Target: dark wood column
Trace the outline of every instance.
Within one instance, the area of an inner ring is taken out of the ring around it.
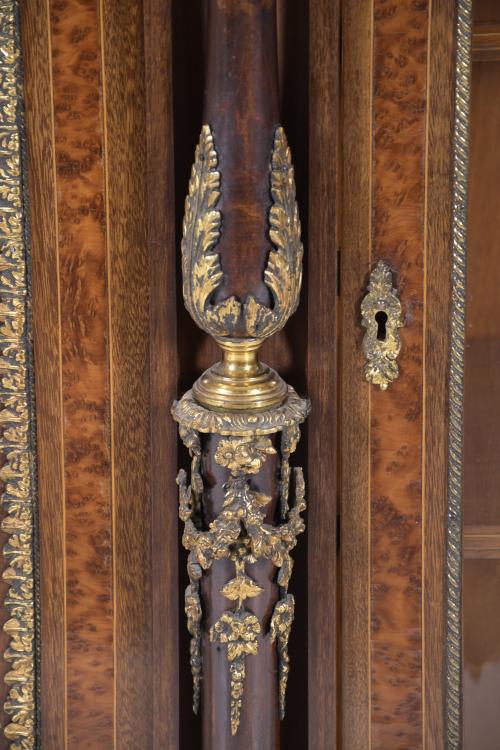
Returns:
[[[258,361],[257,352],[262,342],[283,327],[297,306],[300,287],[302,248],[291,156],[279,116],[276,0],[219,0],[208,5],[204,116],[185,207],[182,253],[184,303],[197,324],[220,344],[224,358],[204,373],[172,410],[192,459],[190,486],[183,471],[179,476],[181,518],[185,522],[184,545],[189,551],[188,570],[190,580],[185,601],[190,633],[195,712],[202,708],[202,750],[279,750],[279,718],[284,716],[289,664],[287,645],[294,613],[294,597],[287,592],[292,566],[290,553],[304,527],[300,514],[305,508],[302,470],[290,471],[289,460],[300,436],[299,425],[308,414],[308,405],[272,370]]]
[[[217,248],[225,275],[225,282],[217,291],[217,298],[222,299],[232,294],[242,298],[251,292],[263,304],[271,304],[270,294],[263,280],[263,271],[271,246],[268,236],[268,216],[271,200],[269,185],[269,166],[276,128],[279,123],[279,107],[276,0],[241,1],[219,0],[208,5],[208,36],[204,120],[212,129],[222,177],[219,207],[223,215],[223,231]]]

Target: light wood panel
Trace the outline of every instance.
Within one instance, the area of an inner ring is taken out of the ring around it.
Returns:
[[[472,56],[474,61],[496,61],[500,60],[500,24],[496,23],[481,23],[475,25],[473,33],[472,44]]]
[[[479,525],[473,526],[464,526],[463,543],[463,553],[465,559],[495,559],[500,558],[500,526],[483,526]]]
[[[31,0],[23,6],[30,192],[32,209],[33,305],[39,451],[42,643],[42,742],[49,747],[178,748],[177,673],[178,594],[176,488],[177,437],[168,412],[177,387],[177,355],[175,337],[175,264],[173,200],[168,201],[172,180],[169,9],[150,0],[146,24],[149,55],[165,59],[149,79],[149,95],[146,99],[143,6],[138,0],[118,3],[108,0],[55,2]],[[146,142],[147,107],[153,118]]]
[[[444,743],[444,627],[446,463],[446,392],[448,349],[449,261],[453,111],[454,11],[452,2],[364,4],[361,16],[359,4],[346,1],[343,6],[343,148],[341,338],[342,386],[342,662],[342,748],[440,748]],[[385,393],[364,382],[359,307],[371,268],[379,258],[391,264],[404,313],[399,377]]]

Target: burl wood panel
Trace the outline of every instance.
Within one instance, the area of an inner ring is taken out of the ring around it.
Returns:
[[[98,2],[82,4],[79,0],[54,0],[49,7],[51,37],[59,265],[64,461],[65,466],[66,608],[67,711],[67,742],[75,747],[98,748],[113,745],[114,723],[113,585],[108,350],[108,314],[103,147],[103,119]]]
[[[41,622],[41,707],[41,747],[64,749],[66,712],[65,659],[65,591],[62,564],[65,556],[62,439],[62,408],[60,358],[61,354],[59,301],[58,294],[57,220],[55,184],[55,162],[53,150],[53,112],[51,99],[50,52],[46,0],[27,0],[22,6],[22,39],[25,82],[26,124],[27,130],[32,269],[33,334],[36,377],[37,451],[37,483],[39,511],[40,579]]]
[[[342,747],[348,750],[371,748],[442,748],[445,743],[445,531],[447,480],[447,375],[448,369],[454,52],[454,1],[437,0],[428,8],[426,3],[367,3],[359,15],[359,4],[346,1],[343,14],[343,158],[341,312],[340,338],[342,369],[341,491],[342,505]],[[406,326],[401,331],[400,378],[384,393],[363,382],[359,303],[366,290],[369,271],[378,257],[389,261],[395,271],[394,280],[403,304]]]
[[[373,104],[372,263],[381,258],[390,263],[395,272],[395,284],[401,297],[405,318],[399,362],[401,375],[386,393],[372,387],[371,396],[371,488],[371,740],[373,750],[420,748],[422,744],[422,420],[423,394],[423,305],[426,119],[428,32],[428,3],[424,0],[406,3],[375,0],[373,27]]]
[[[32,227],[34,337],[39,451],[42,645],[41,694],[42,744],[48,748],[178,748],[178,605],[176,487],[177,437],[168,407],[177,391],[177,355],[175,335],[175,259],[172,185],[170,57],[170,15],[166,4],[148,0],[146,22],[150,74],[146,98],[142,3],[107,0],[30,0],[23,4],[23,45],[26,76],[30,202]],[[146,140],[146,111],[152,117]]]

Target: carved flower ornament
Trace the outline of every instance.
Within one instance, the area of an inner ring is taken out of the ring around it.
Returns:
[[[277,452],[274,448],[270,439],[266,437],[255,438],[250,436],[246,438],[233,438],[221,440],[217,448],[215,455],[215,461],[220,465],[227,468],[235,476],[239,476],[258,473],[267,456]]]

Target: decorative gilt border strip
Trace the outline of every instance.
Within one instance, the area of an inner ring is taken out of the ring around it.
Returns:
[[[0,0],[0,425],[2,530],[8,537],[3,549],[4,563],[3,578],[10,586],[3,604],[9,615],[3,629],[11,639],[4,656],[10,667],[4,679],[10,689],[3,709],[11,719],[3,729],[11,750],[33,750],[36,745],[35,594],[34,552],[35,522],[34,491],[34,425],[32,417],[31,350],[29,331],[29,311],[22,158],[23,139],[22,74],[20,49],[18,0]]]
[[[467,216],[467,188],[469,152],[468,143],[471,72],[472,0],[457,0],[456,38],[457,42],[456,65],[454,147],[453,162],[452,282],[449,387],[448,499],[447,540],[447,634],[446,657],[447,690],[446,701],[447,727],[447,750],[460,750],[462,722],[461,649],[462,508],[463,438],[464,366],[465,334]]]

